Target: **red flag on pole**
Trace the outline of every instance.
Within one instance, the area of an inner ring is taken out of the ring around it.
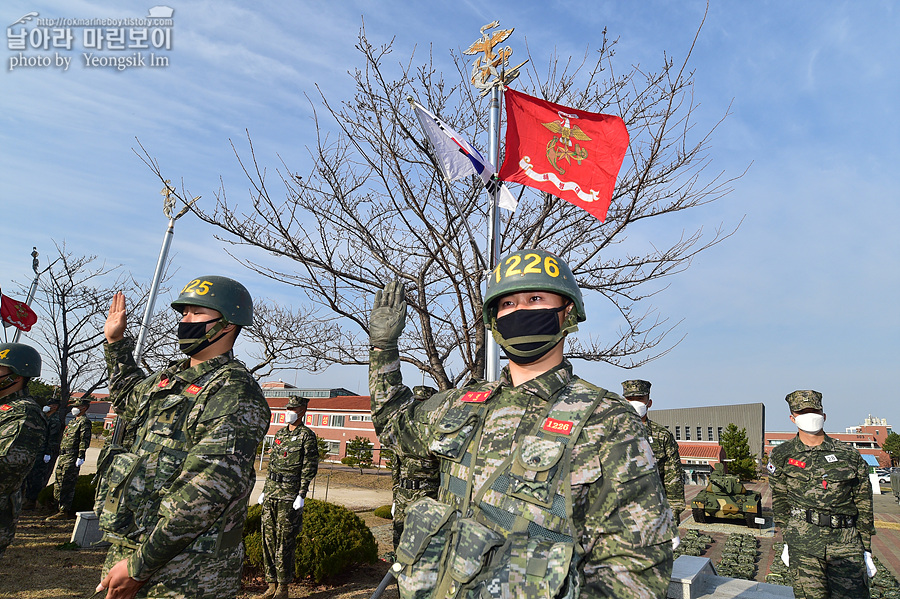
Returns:
[[[37,317],[33,310],[25,303],[20,301],[14,300],[5,295],[0,294],[0,317],[2,321],[19,329],[25,332],[30,331],[32,325],[36,323]]]
[[[555,195],[586,210],[601,221],[605,220],[615,186],[615,181],[629,143],[629,136],[621,117],[583,111],[552,103],[508,89],[505,91],[507,116],[506,155],[499,173],[500,180],[523,184]]]

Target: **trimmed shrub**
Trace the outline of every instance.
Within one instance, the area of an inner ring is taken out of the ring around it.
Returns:
[[[374,515],[381,518],[392,520],[393,518],[391,511],[391,505],[386,505],[378,507],[374,511]]]
[[[297,539],[295,568],[297,578],[308,578],[317,583],[339,574],[355,564],[376,562],[377,556],[377,545],[371,531],[357,515],[344,507],[309,498],[305,500],[302,529]],[[257,568],[263,568],[261,529],[261,506],[253,505],[249,510],[244,529],[245,563]]]
[[[89,511],[93,510],[96,487],[92,484],[93,474],[83,474],[78,477],[75,488],[75,492],[72,507],[74,511]],[[39,493],[37,501],[41,506],[48,506],[54,503],[54,483],[47,486]]]

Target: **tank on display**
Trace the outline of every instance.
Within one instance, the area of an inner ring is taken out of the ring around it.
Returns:
[[[713,518],[732,519],[744,520],[747,526],[759,529],[764,520],[762,515],[761,494],[746,488],[737,476],[727,474],[723,463],[718,463],[709,476],[709,484],[691,502],[693,519],[698,523],[704,523]]]

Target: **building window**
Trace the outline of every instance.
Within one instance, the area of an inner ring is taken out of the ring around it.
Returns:
[[[350,417],[350,421],[353,422],[371,422],[371,416],[355,415],[351,415]]]
[[[690,426],[685,426],[685,440],[691,440],[691,431]]]
[[[332,415],[327,426],[335,427],[344,427],[345,417],[344,415]],[[326,426],[324,423],[323,422],[323,426]]]
[[[341,441],[336,441],[326,440],[327,448],[327,454],[330,455],[336,455],[334,456],[340,455],[340,449]]]
[[[722,428],[721,426],[717,428],[717,441],[721,441],[723,430],[723,426]]]
[[[699,426],[697,426],[696,429],[697,439],[698,441],[702,441],[702,428]]]
[[[676,425],[675,428],[675,436],[676,440],[681,440],[681,427]]]
[[[707,430],[707,434],[709,442],[710,441],[714,441],[713,432],[713,427],[709,426]]]

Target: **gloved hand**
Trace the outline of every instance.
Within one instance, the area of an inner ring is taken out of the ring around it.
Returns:
[[[785,565],[785,566],[789,567],[789,552],[787,544],[785,544],[784,547],[781,557],[781,559]]]
[[[259,496],[257,502],[260,505],[262,505],[264,501],[264,492],[261,492]]]
[[[76,467],[79,467],[84,464],[85,460],[82,458],[78,458],[75,463]]]
[[[872,555],[869,551],[864,552],[864,556],[867,572],[869,578],[873,578],[877,573],[877,569],[874,563]]]
[[[43,462],[48,464],[51,459],[51,456],[49,455],[44,455],[43,458]]]
[[[377,292],[374,301],[369,320],[369,341],[371,346],[381,349],[397,349],[397,342],[405,326],[407,306],[403,286],[397,281],[392,281],[386,285],[384,289]]]
[[[296,510],[302,509],[302,508],[304,504],[304,498],[300,495],[298,494],[293,503],[293,509]]]
[[[672,546],[673,550],[675,550],[679,547],[681,543],[680,537],[681,536],[677,535],[676,536],[672,538]]]

